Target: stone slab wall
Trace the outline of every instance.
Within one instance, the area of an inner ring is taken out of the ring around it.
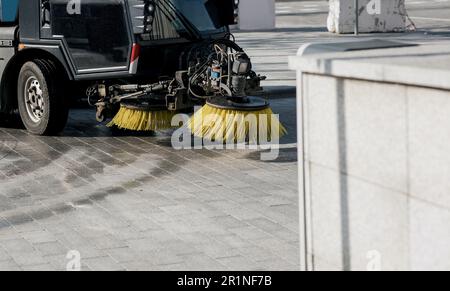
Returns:
[[[306,249],[309,269],[324,270],[450,270],[450,150],[450,91],[387,83],[351,79],[304,73],[298,81],[302,100],[299,104],[304,138],[303,147],[304,164],[300,170],[305,171],[304,190],[299,200],[305,202],[300,210],[305,214],[308,245]]]

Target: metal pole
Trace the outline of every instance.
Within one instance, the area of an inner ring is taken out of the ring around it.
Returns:
[[[355,10],[355,35],[359,35],[359,0],[354,0]]]

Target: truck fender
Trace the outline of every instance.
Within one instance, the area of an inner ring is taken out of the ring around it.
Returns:
[[[0,85],[0,112],[6,113],[10,113],[17,109],[17,82],[20,71],[23,64],[34,59],[47,59],[52,61],[61,68],[61,71],[65,72],[66,76],[68,80],[73,80],[73,75],[65,61],[60,61],[64,59],[59,49],[51,49],[51,53],[47,49],[37,48],[25,48],[25,49],[18,51],[11,60],[7,64],[3,73]]]

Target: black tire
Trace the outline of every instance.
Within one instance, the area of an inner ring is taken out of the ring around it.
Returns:
[[[31,133],[37,135],[54,135],[60,133],[66,125],[68,117],[69,108],[67,98],[65,98],[63,90],[65,81],[64,75],[51,60],[37,59],[24,64],[21,69],[18,80],[18,105],[21,118],[26,129]]]

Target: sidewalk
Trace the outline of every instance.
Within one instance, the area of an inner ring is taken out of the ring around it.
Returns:
[[[65,270],[69,261],[65,256],[72,250],[80,253],[83,270],[299,270],[298,197],[295,98],[276,98],[271,106],[280,116],[289,133],[282,141],[279,158],[270,162],[262,161],[258,150],[173,150],[170,131],[153,135],[115,135],[108,128],[94,121],[95,111],[88,109],[75,109],[71,111],[68,126],[60,137],[35,137],[21,129],[0,127],[0,270]]]

